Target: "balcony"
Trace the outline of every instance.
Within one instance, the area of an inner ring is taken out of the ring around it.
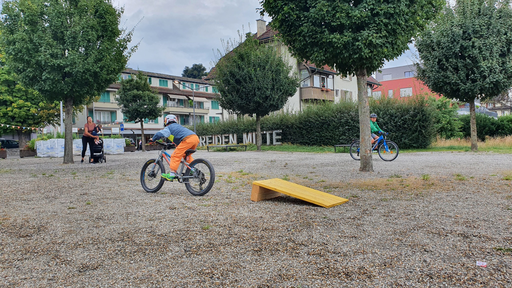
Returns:
[[[120,108],[118,105],[117,101],[114,99],[110,100],[112,101],[106,102],[94,102],[94,106],[95,108],[104,109],[118,109]],[[92,109],[92,105],[90,105],[87,107]]]
[[[300,90],[301,100],[319,100],[330,101],[334,101],[334,91],[329,89],[325,89],[317,87],[301,87]]]
[[[209,113],[209,109],[205,109],[203,104],[202,106],[200,102],[195,102],[193,107],[192,105],[190,105],[188,101],[184,101],[183,105],[178,103],[179,102],[167,102],[167,104],[166,108],[164,112],[181,114],[188,113],[193,113],[194,111],[194,107],[195,107],[195,113],[198,114],[205,114],[205,115]]]

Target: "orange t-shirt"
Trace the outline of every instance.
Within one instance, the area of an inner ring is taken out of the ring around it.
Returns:
[[[92,134],[92,132],[96,126],[94,123],[87,123],[84,125],[84,129],[85,129],[90,133],[88,134]],[[89,137],[91,136],[87,136],[85,137]]]

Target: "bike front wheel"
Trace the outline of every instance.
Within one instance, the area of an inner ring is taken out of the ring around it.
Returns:
[[[194,176],[193,178],[186,178],[185,183],[186,188],[193,196],[202,196],[208,193],[212,188],[214,184],[215,180],[215,172],[213,166],[209,161],[202,159],[196,159],[189,164],[190,168],[186,168],[185,175]]]
[[[149,193],[155,193],[160,190],[164,183],[165,179],[161,177],[161,174],[165,173],[165,169],[164,165],[160,161],[156,164],[156,159],[149,159],[144,165],[141,170],[140,179],[141,184],[144,190]]]
[[[392,161],[396,159],[399,153],[399,149],[397,145],[397,144],[392,141],[387,141],[386,139],[386,142],[388,149],[386,149],[385,144],[381,144],[378,149],[378,153],[380,158],[385,161]]]
[[[351,145],[349,149],[350,154],[353,159],[359,161],[360,159],[360,141],[354,141]]]

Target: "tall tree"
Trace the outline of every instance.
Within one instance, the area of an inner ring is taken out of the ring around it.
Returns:
[[[0,135],[10,132],[14,129],[17,133],[20,144],[20,148],[23,148],[29,139],[30,133],[34,132],[31,128],[41,128],[47,125],[53,125],[59,120],[60,112],[59,102],[54,102],[50,103],[43,98],[37,91],[25,88],[16,81],[16,77],[8,67],[3,64],[3,59],[0,59],[0,123],[9,125],[10,127],[4,126],[0,126]]]
[[[140,72],[134,77],[121,81],[121,87],[118,91],[118,96],[117,101],[122,110],[126,121],[140,123],[141,127],[142,141],[142,150],[145,151],[145,145],[144,122],[150,119],[156,119],[162,115],[162,113],[165,109],[165,107],[158,106],[161,99],[153,92],[146,76]]]
[[[230,110],[238,114],[256,115],[257,131],[257,149],[261,152],[261,134],[260,121],[262,117],[273,111],[280,110],[289,98],[294,95],[299,84],[299,78],[290,76],[291,68],[283,60],[276,49],[270,46],[262,45],[248,33],[246,40],[219,60],[215,67],[214,82],[220,94],[219,102],[224,109]]]
[[[478,150],[475,105],[475,99],[490,99],[499,95],[509,89],[512,85],[512,12],[509,1],[485,0],[458,0],[454,7],[446,7],[443,14],[415,41],[422,63],[417,65],[419,78],[433,91],[439,93],[448,98],[469,103],[470,107],[471,145],[472,152]]]
[[[381,67],[385,61],[394,59],[408,49],[408,44],[415,35],[424,28],[427,23],[435,17],[446,1],[440,0],[419,0],[415,1],[393,0],[385,1],[363,0],[261,0],[262,8],[261,14],[268,13],[272,19],[271,26],[275,29],[296,58],[313,62],[319,67],[326,65],[334,68],[345,75],[357,75],[360,133],[360,141],[362,150],[360,171],[373,171],[371,154],[369,108],[367,89],[367,76]]]
[[[193,64],[193,66],[191,67],[186,66],[183,71],[182,73],[182,77],[192,78],[196,79],[200,79],[204,76],[206,76],[209,74],[206,72],[206,68],[200,63],[198,64]]]
[[[65,108],[65,146],[63,163],[73,163],[72,128],[72,119],[73,107],[82,105],[105,90],[108,85],[114,82],[125,67],[128,59],[134,48],[127,48],[132,34],[119,30],[119,23],[122,11],[113,7],[110,0],[7,0],[3,2],[2,15],[2,38],[9,67],[18,75],[22,84],[26,87],[36,90],[49,101],[63,101]]]

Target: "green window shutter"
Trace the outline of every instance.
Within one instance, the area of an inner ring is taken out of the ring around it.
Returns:
[[[163,97],[163,106],[166,107],[167,107],[167,96],[165,95],[161,96]]]
[[[149,123],[149,119],[145,118],[144,121],[145,125],[147,123]]]
[[[100,97],[99,102],[108,103],[110,102],[110,92],[106,91],[107,92],[103,92]]]
[[[200,122],[203,123],[204,123],[204,116],[200,116]]]
[[[159,86],[162,87],[168,87],[168,80],[166,80],[160,79],[159,82]]]
[[[183,82],[182,85],[182,90],[186,89],[186,83]]]
[[[218,101],[212,101],[211,104],[211,108],[217,110],[219,109],[219,105]]]
[[[212,87],[212,93],[218,93],[218,89],[216,87]]]
[[[155,124],[158,124],[158,119],[157,117],[154,121]]]
[[[204,109],[204,102],[199,102],[199,109]]]
[[[185,116],[181,115],[180,116],[180,123],[179,124],[183,125],[185,122]]]
[[[93,111],[91,110],[88,111],[88,116],[92,118],[93,118],[94,121]]]
[[[208,92],[208,86],[205,87],[205,92]]]
[[[199,84],[195,84],[195,90],[198,91],[199,91]]]
[[[132,75],[130,75],[132,74],[128,75],[128,79],[132,79]]]
[[[120,73],[118,76],[118,82],[121,82],[122,80],[122,76]]]
[[[111,111],[111,122],[114,123],[117,119],[116,120],[117,116],[116,118],[117,114],[116,116],[117,113],[115,111]]]
[[[76,119],[74,115],[72,119],[72,124],[75,125],[76,123]]]
[[[150,77],[148,77],[148,82],[151,86],[152,82],[152,78]]]
[[[183,99],[180,99],[178,100],[179,106],[184,106],[184,100]]]

